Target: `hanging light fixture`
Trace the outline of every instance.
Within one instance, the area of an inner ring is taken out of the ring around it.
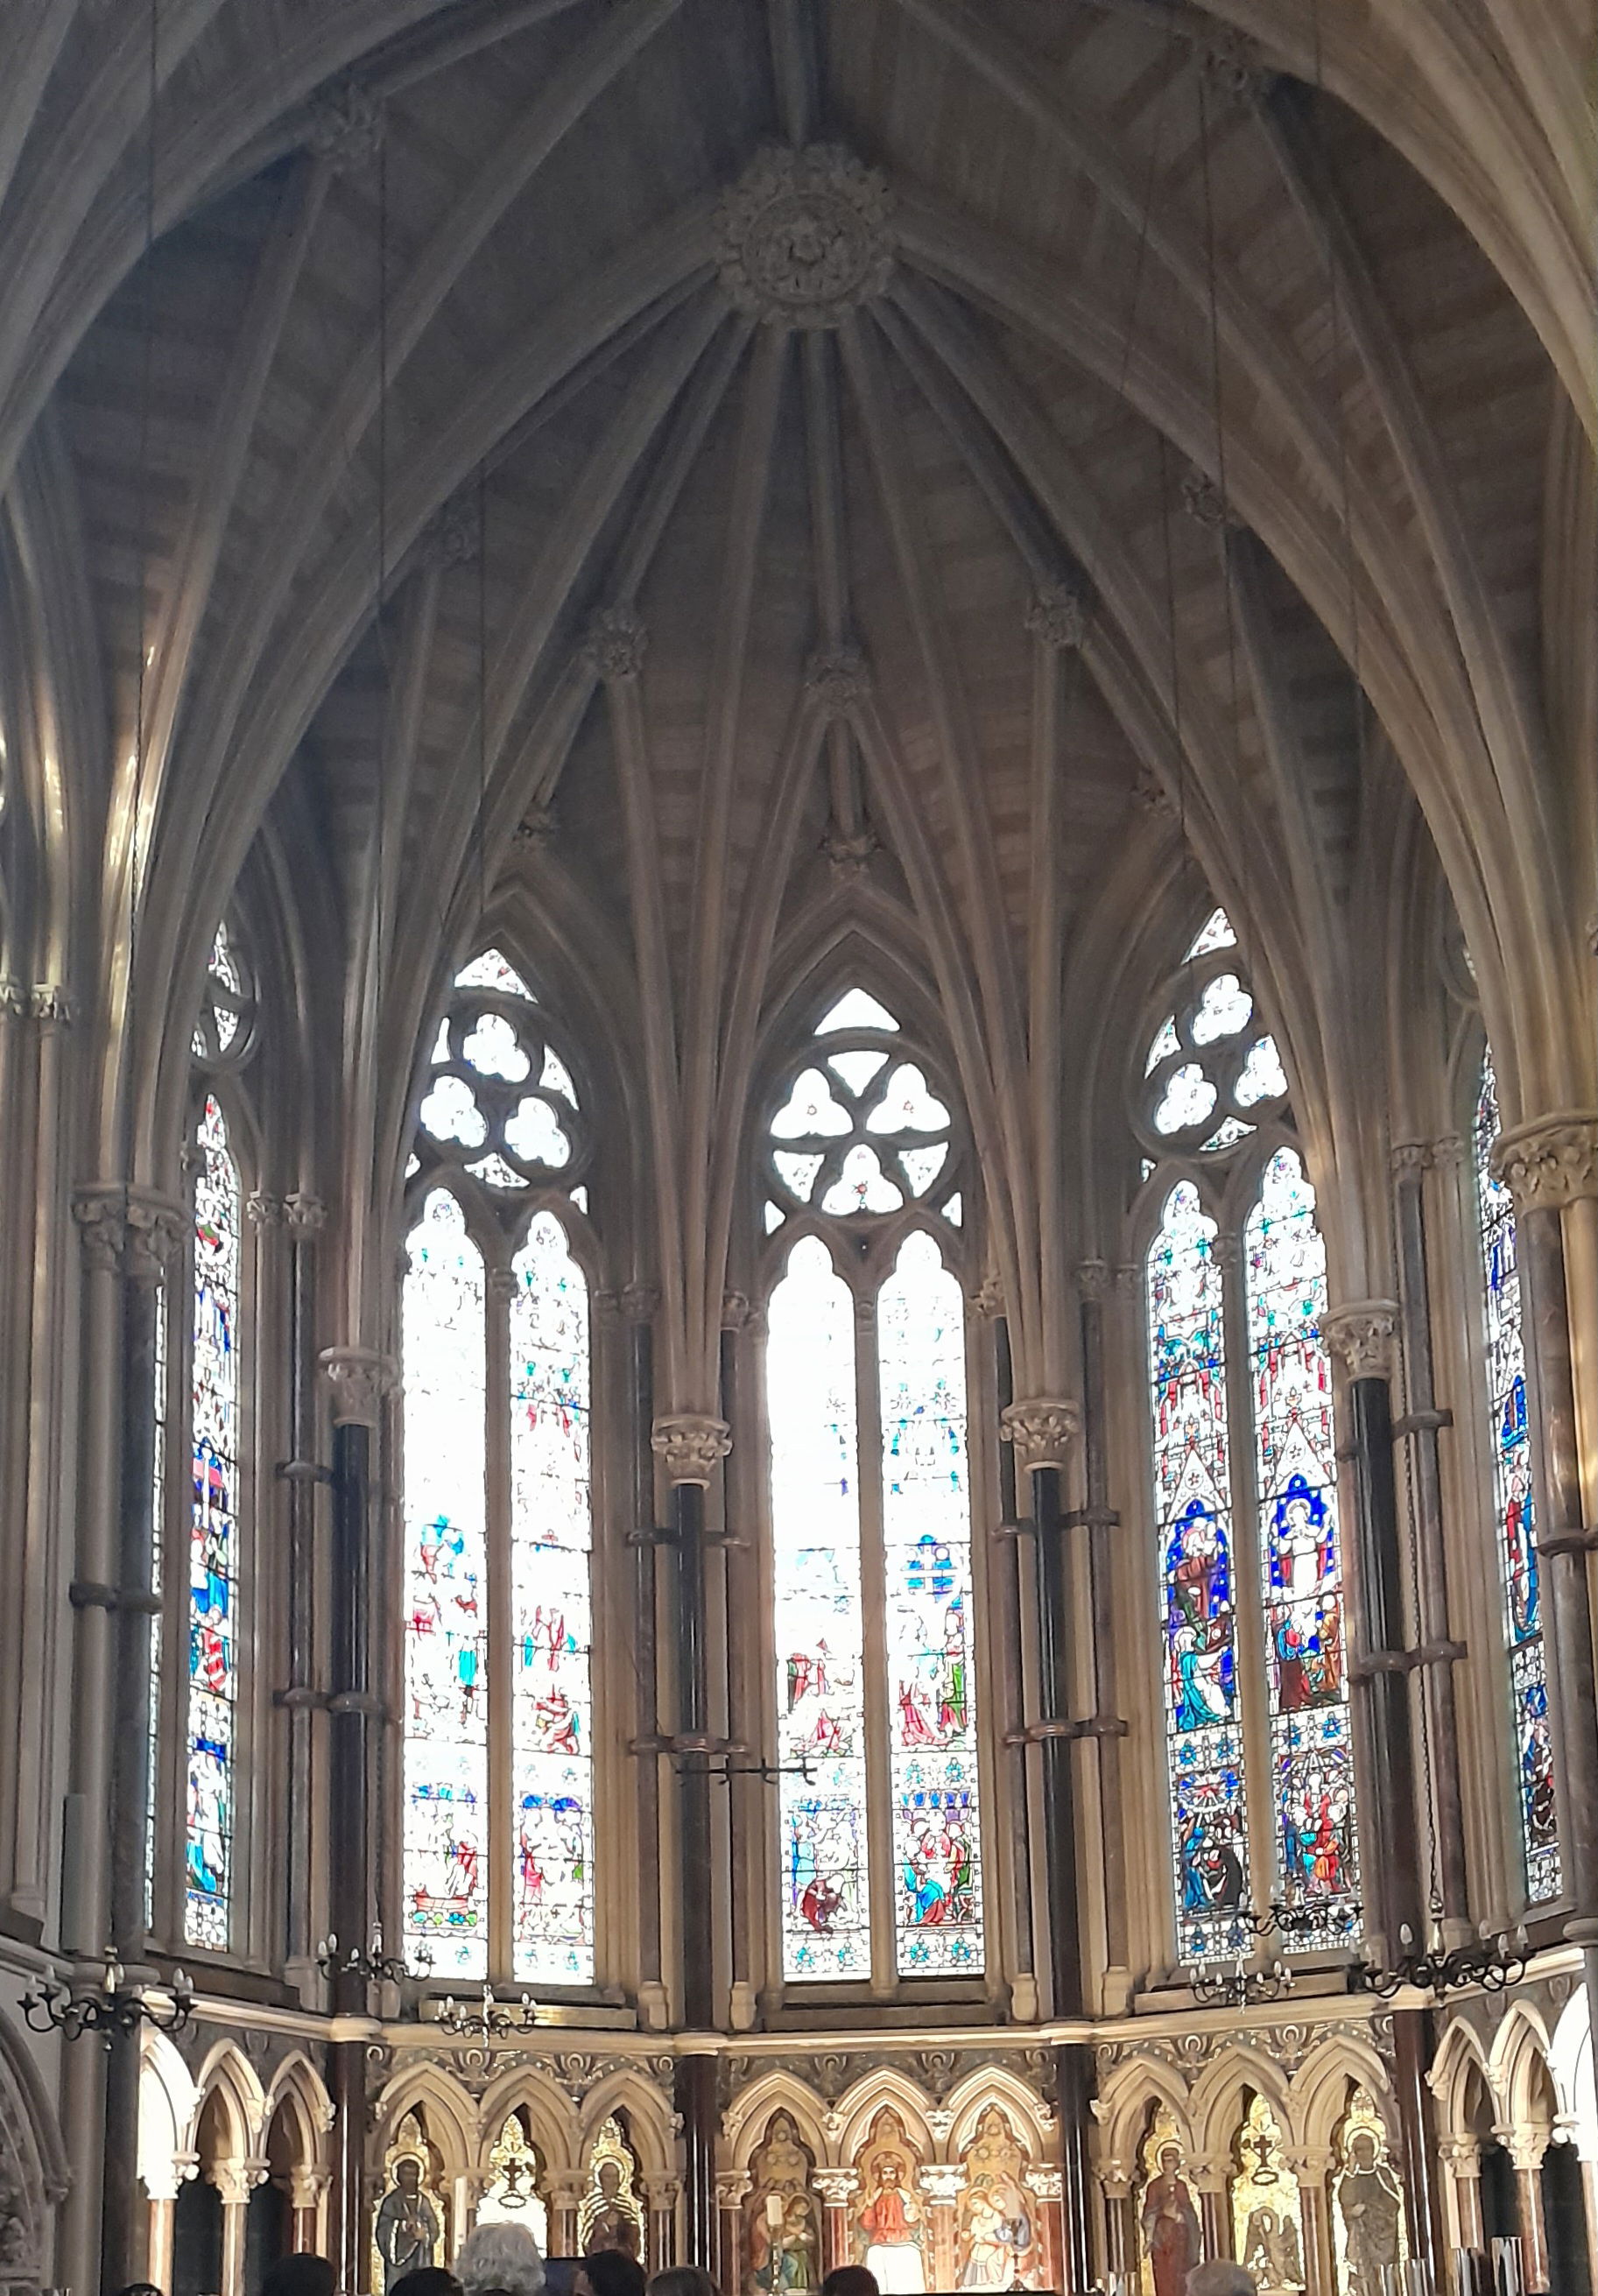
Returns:
[[[430,1948],[423,1947],[414,1967],[401,1956],[385,1955],[381,1923],[374,1921],[366,1949],[353,1945],[340,1952],[337,1937],[331,1932],[318,1948],[317,1968],[331,1983],[344,1975],[357,1977],[364,1984],[384,1982],[397,1984],[423,1982],[430,1975],[433,1964]]]
[[[472,2011],[457,2006],[453,1996],[447,1996],[435,2021],[438,2027],[457,2038],[487,2041],[505,2039],[534,2031],[538,2021],[537,2007],[528,1992],[522,1992],[518,2011],[498,2003],[491,1982],[485,1980],[481,1991],[479,2006]]]
[[[88,2032],[98,2034],[108,2050],[115,2035],[131,2036],[145,2022],[167,2035],[183,2031],[192,2021],[193,1997],[193,1986],[182,1968],[176,1970],[169,1987],[129,1986],[114,1948],[107,1948],[103,1959],[103,1973],[98,1986],[74,1988],[53,1980],[22,1996],[20,2005],[27,2025],[37,2033],[57,2031],[71,2041]]]

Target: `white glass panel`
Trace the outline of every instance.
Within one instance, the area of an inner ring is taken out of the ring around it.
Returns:
[[[947,1143],[929,1147],[900,1151],[898,1160],[915,1196],[924,1194],[931,1186],[947,1160],[948,1150]]]
[[[874,1134],[902,1131],[935,1132],[947,1128],[950,1120],[947,1108],[929,1092],[923,1073],[916,1064],[906,1063],[897,1068],[889,1080],[882,1101],[873,1109],[866,1120],[866,1129]]]
[[[880,1002],[857,987],[849,990],[832,1007],[817,1024],[815,1032],[818,1036],[849,1029],[874,1029],[897,1032],[899,1024]]]
[[[455,986],[460,989],[486,989],[533,1001],[532,993],[523,980],[498,950],[490,948],[471,962],[455,978]]]
[[[521,1101],[504,1124],[504,1139],[513,1153],[528,1161],[541,1163],[554,1169],[563,1167],[570,1160],[570,1144],[552,1109],[543,1101],[530,1098]]]
[[[828,1065],[839,1074],[848,1086],[857,1095],[863,1092],[885,1064],[889,1056],[884,1052],[857,1049],[829,1054]]]
[[[819,1067],[809,1067],[800,1073],[786,1103],[773,1118],[770,1129],[773,1138],[783,1140],[845,1136],[854,1128],[851,1118],[833,1095],[830,1082]]]
[[[553,1051],[546,1047],[539,1081],[545,1090],[553,1092],[565,1098],[573,1108],[578,1107],[578,1097],[574,1083],[568,1069]]]
[[[1289,1084],[1273,1038],[1267,1035],[1250,1046],[1233,1096],[1238,1105],[1246,1107],[1285,1096]]]
[[[1214,1108],[1217,1095],[1215,1086],[1198,1065],[1187,1062],[1172,1073],[1152,1119],[1157,1129],[1166,1135],[1185,1130],[1203,1121]]]
[[[1218,907],[1213,911],[1187,950],[1186,958],[1190,960],[1215,950],[1236,946],[1236,937],[1224,910]]]
[[[463,1041],[463,1049],[464,1059],[479,1072],[515,1082],[525,1080],[530,1071],[530,1062],[518,1043],[510,1021],[499,1013],[482,1014]]]
[[[423,1127],[438,1140],[455,1140],[468,1147],[480,1147],[487,1140],[487,1125],[469,1086],[456,1075],[439,1076],[422,1103],[419,1113]]]
[[[1161,1061],[1180,1049],[1180,1043],[1176,1028],[1174,1016],[1168,1016],[1155,1035],[1145,1062],[1144,1076],[1150,1075]]]
[[[789,1151],[773,1151],[773,1162],[778,1176],[799,1201],[808,1202],[817,1175],[824,1160],[821,1153],[799,1153]]]
[[[1193,1044],[1204,1045],[1237,1033],[1245,1026],[1253,1012],[1253,998],[1234,973],[1224,973],[1213,978],[1205,987],[1191,1027]]]
[[[858,1143],[846,1154],[840,1176],[823,1198],[822,1210],[829,1214],[846,1215],[859,1211],[881,1213],[900,1209],[904,1201],[902,1192],[885,1177],[874,1150]]]

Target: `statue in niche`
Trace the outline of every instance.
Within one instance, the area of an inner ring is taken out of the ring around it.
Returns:
[[[579,2243],[584,2255],[613,2249],[639,2260],[643,2246],[643,2214],[634,2189],[635,2165],[619,2120],[612,2115],[600,2126],[591,2155],[589,2186],[578,2208]]]
[[[926,2212],[919,2193],[919,2164],[899,2116],[887,2106],[877,2114],[855,2163],[858,2183],[853,2226],[855,2259],[874,2276],[882,2296],[919,2296],[928,2288]]]
[[[967,2178],[961,2197],[956,2240],[957,2285],[962,2288],[1011,2289],[1037,2284],[1040,2244],[1033,2204],[1023,2180],[1026,2155],[1006,2117],[996,2104],[988,2104],[979,2116],[973,2140],[963,2159]]]
[[[403,2118],[385,2165],[390,2181],[379,2204],[373,2226],[373,2240],[384,2292],[410,2272],[432,2267],[438,2259],[443,2230],[439,2211],[427,2188],[432,2161],[419,2118],[413,2112]]]
[[[818,2285],[822,2226],[811,2184],[813,2158],[801,2143],[792,2116],[781,2109],[772,2114],[764,2140],[750,2157],[751,2188],[746,2202],[748,2289],[766,2296],[777,2296],[783,2290],[808,2291]]]
[[[1184,2150],[1171,2114],[1163,2106],[1157,2113],[1143,2149],[1145,2177],[1139,2221],[1144,2252],[1143,2296],[1185,2296],[1186,2276],[1201,2259],[1201,2234],[1199,2217],[1186,2177]]]
[[[1296,2179],[1282,2156],[1282,2133],[1265,2097],[1254,2095],[1235,2141],[1236,2169],[1231,2184],[1234,2252],[1255,2276],[1261,2296],[1301,2296],[1306,2285],[1299,2220],[1299,2195]]]
[[[1339,2152],[1341,2164],[1333,2186],[1342,2296],[1382,2296],[1397,2281],[1405,2253],[1403,2194],[1389,2156],[1385,2128],[1370,2095],[1360,2088],[1354,2093],[1340,2136]]]

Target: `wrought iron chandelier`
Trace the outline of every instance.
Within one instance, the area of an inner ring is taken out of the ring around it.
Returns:
[[[70,2041],[89,2031],[100,2035],[108,2049],[115,2035],[132,2035],[145,2022],[168,2035],[184,2030],[192,2020],[193,1996],[192,1984],[182,1968],[175,1971],[169,1987],[129,1986],[114,1948],[107,1948],[103,1958],[103,1972],[98,1986],[77,1989],[53,1980],[23,1996],[20,2004],[27,2024],[36,2032],[59,2031]]]
[[[373,1923],[368,1948],[350,1947],[340,1953],[336,1935],[329,1933],[318,1950],[317,1967],[331,1982],[341,1976],[355,1976],[365,1983],[388,1982],[397,1984],[424,1981],[433,1969],[430,1950],[424,1947],[414,1967],[402,1956],[384,1954],[381,1924]]]
[[[1427,1947],[1420,1948],[1408,1923],[1399,1929],[1400,1953],[1390,1968],[1362,1961],[1351,1973],[1354,1988],[1388,1999],[1407,1987],[1437,1994],[1472,1988],[1498,1993],[1524,1977],[1532,1952],[1525,1924],[1492,1937],[1484,1922],[1478,1942],[1450,1948],[1445,1947],[1435,1912]]]
[[[1268,1966],[1250,1965],[1241,1946],[1231,1968],[1221,1963],[1198,1967],[1192,1979],[1192,1990],[1201,2005],[1208,2007],[1257,2007],[1277,2003],[1292,1991],[1294,1976],[1280,1957]]]
[[[440,2029],[461,2039],[498,2040],[533,2031],[537,2022],[537,2009],[529,1994],[523,1992],[518,2011],[498,2003],[491,1983],[485,1981],[481,1992],[479,2007],[473,2011],[458,2007],[453,1996],[447,1996],[435,2021]]]

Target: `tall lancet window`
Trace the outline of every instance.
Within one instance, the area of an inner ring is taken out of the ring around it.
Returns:
[[[1327,1306],[1324,1251],[1311,1186],[1291,1131],[1287,1076],[1242,972],[1230,922],[1216,910],[1191,945],[1150,1041],[1133,1102],[1154,1228],[1146,1263],[1152,1469],[1175,1901],[1179,1958],[1194,1963],[1231,1956],[1248,1939],[1240,1916],[1251,1904],[1283,1898],[1301,1911],[1291,1942],[1300,1951],[1353,1942],[1358,1871],[1330,1367],[1321,1331]]]
[[[591,1688],[590,1301],[587,1280],[574,1247],[587,1243],[585,1170],[591,1140],[572,1075],[526,981],[497,950],[488,950],[461,972],[435,1043],[408,1181],[411,1212],[402,1312],[406,1552],[404,1925],[409,1945],[430,1950],[438,1973],[580,1987],[594,1980],[594,1809]]]
[[[1483,1059],[1473,1131],[1474,1157],[1481,1244],[1487,1402],[1492,1449],[1495,1512],[1512,1704],[1520,1817],[1528,1901],[1536,1905],[1558,1896],[1561,1884],[1558,1815],[1549,1722],[1546,1663],[1540,1605],[1516,1225],[1511,1192],[1493,1173],[1492,1154],[1501,1124],[1490,1053]]]
[[[192,1471],[189,1592],[185,1942],[218,1950],[227,1947],[234,1890],[235,1733],[238,1697],[237,1590],[239,1572],[237,1492],[240,1466],[240,1398],[241,1189],[223,1111],[214,1093],[206,1094],[198,1130],[193,1240]]]
[[[855,988],[823,1014],[768,1123],[764,1160],[765,1224],[773,1256],[766,1373],[770,1464],[780,1917],[783,1973],[789,1980],[894,1980],[980,1973],[985,1962],[963,1296],[955,1268],[962,1245],[962,1136],[949,1103],[929,1080],[930,1060],[876,998]]]

